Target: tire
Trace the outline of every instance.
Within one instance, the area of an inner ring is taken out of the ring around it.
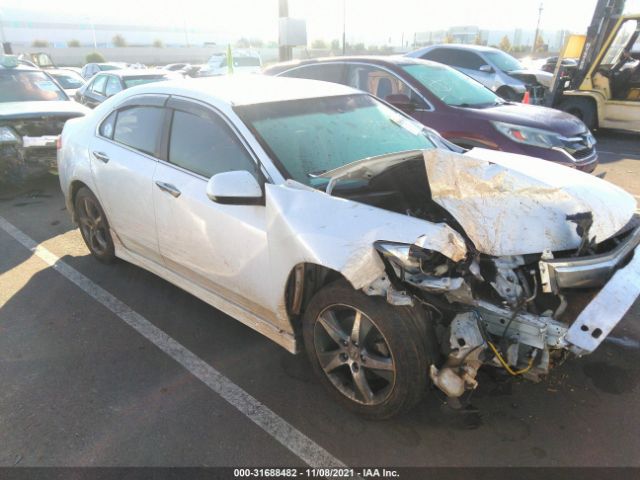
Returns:
[[[81,187],[75,197],[74,206],[79,227],[82,237],[92,256],[101,262],[106,264],[111,263],[115,260],[115,250],[113,241],[110,233],[109,224],[105,214],[98,200],[92,192],[87,187]]]
[[[559,109],[572,115],[582,120],[589,130],[597,129],[597,113],[595,105],[592,100],[585,98],[566,98],[559,103],[558,108]]]
[[[502,98],[508,101],[516,102],[520,102],[522,100],[522,96],[518,95],[514,90],[508,87],[500,87],[496,93]]]
[[[314,371],[322,383],[339,402],[351,411],[368,418],[378,420],[386,419],[410,410],[421,400],[428,383],[428,367],[435,359],[437,354],[434,350],[435,337],[430,319],[413,308],[392,306],[380,297],[371,297],[353,289],[346,281],[340,280],[328,285],[314,295],[303,315],[303,333],[305,348]],[[353,329],[359,311],[360,329]]]

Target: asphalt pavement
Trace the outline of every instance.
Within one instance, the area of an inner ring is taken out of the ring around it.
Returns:
[[[317,382],[304,355],[291,355],[268,339],[150,273],[121,261],[106,266],[92,259],[67,214],[55,175],[15,192],[0,191],[0,263],[0,466],[301,466],[331,462],[351,466],[640,466],[640,414],[638,398],[640,375],[640,302],[636,304],[594,355],[569,361],[552,372],[548,381],[536,384],[523,381],[506,382],[488,370],[480,375],[480,386],[471,399],[472,408],[460,413],[448,410],[439,391],[432,391],[413,413],[385,422],[366,421],[342,409]],[[606,172],[606,178],[640,196],[640,138],[628,134],[598,135],[601,164],[596,172]]]

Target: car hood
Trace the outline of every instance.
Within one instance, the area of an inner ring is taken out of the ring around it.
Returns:
[[[73,101],[68,101],[38,101],[10,102],[0,103],[0,120],[21,119],[48,116],[56,116],[60,115],[70,117],[86,115],[92,111],[87,108]]]
[[[550,89],[553,76],[551,73],[536,69],[519,69],[517,70],[508,71],[509,75],[517,76],[520,75],[533,75],[539,83]]]
[[[555,132],[566,137],[584,134],[588,129],[581,120],[570,114],[551,108],[533,105],[507,102],[507,103],[486,108],[474,110],[483,118],[493,121],[498,121],[547,130]]]
[[[636,207],[636,200],[623,190],[599,178],[553,163],[521,155],[476,148],[463,154],[436,149],[422,151],[411,151],[361,160],[325,173],[320,177],[336,180],[343,178],[357,178],[368,179],[395,165],[422,155],[425,162],[429,189],[432,200],[447,210],[456,220],[479,252],[494,256],[517,255],[577,249],[581,241],[576,229],[576,224],[567,219],[568,215],[590,212],[594,218],[589,237],[601,242],[619,232],[633,217]]]

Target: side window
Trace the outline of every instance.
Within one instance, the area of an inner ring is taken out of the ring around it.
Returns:
[[[105,85],[107,80],[107,76],[105,75],[100,75],[96,77],[91,86],[91,91],[98,94],[103,95],[105,94]]]
[[[239,141],[234,133],[222,119],[216,116],[198,115],[175,110],[173,118],[169,146],[169,162],[208,178],[218,173],[230,171],[246,170],[257,176],[257,166],[245,148]]]
[[[421,57],[424,59],[430,60],[456,67],[477,70],[486,63],[480,56],[473,52],[467,51],[461,49],[447,48],[439,48],[428,52]]]
[[[104,137],[109,139],[113,139],[114,128],[116,119],[117,111],[113,111],[106,119],[105,118],[99,128],[99,134]]]
[[[165,108],[146,106],[139,106],[122,109],[118,113],[113,138],[113,140],[153,156],[157,156],[158,146],[164,120]]]
[[[106,86],[105,95],[109,97],[114,95],[122,90],[121,82],[117,77],[110,75],[107,82]]]
[[[317,64],[300,67],[282,74],[281,76],[295,78],[311,79],[343,84],[345,83],[345,75],[346,65],[342,63],[329,63],[325,64]]]
[[[422,60],[423,59],[429,60],[448,65],[452,65],[450,61],[450,55],[451,49],[436,48],[436,49],[431,50],[421,56]]]
[[[393,95],[404,95],[408,97],[418,105],[423,106],[424,102],[404,81],[393,74],[383,69],[367,65],[350,64],[348,74],[348,85],[371,94],[384,100]]]

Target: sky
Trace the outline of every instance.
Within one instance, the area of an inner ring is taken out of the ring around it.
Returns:
[[[525,29],[532,30],[536,28],[539,4],[543,4],[541,26],[543,30],[569,30],[573,33],[584,33],[589,22],[597,0],[426,0],[289,0],[290,16],[306,19],[309,40],[342,38],[343,7],[346,6],[347,41],[371,43],[399,42],[403,33],[405,39],[413,38],[413,32],[435,30],[462,25],[477,25],[484,29],[501,30]],[[151,24],[220,30],[235,35],[277,41],[277,23],[278,0],[185,0],[166,2],[143,0],[110,0],[98,3],[84,0],[0,0],[0,7],[27,9],[43,13],[50,11],[77,16],[92,17],[95,22]],[[640,11],[640,0],[626,0],[633,10]]]

